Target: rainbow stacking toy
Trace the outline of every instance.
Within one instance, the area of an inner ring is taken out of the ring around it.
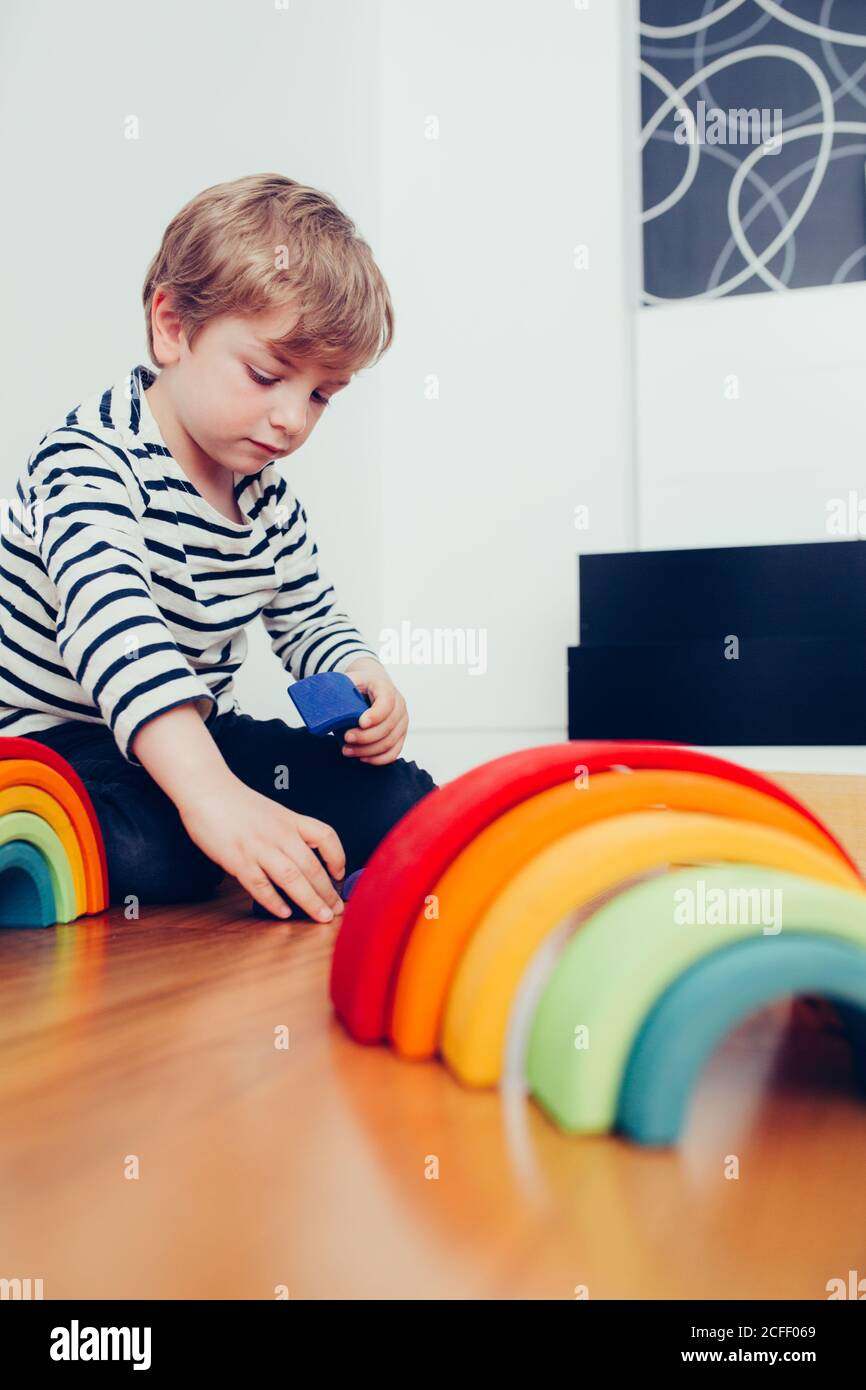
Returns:
[[[526,750],[493,760],[431,792],[395,825],[370,858],[344,913],[332,964],[331,997],[338,1016],[354,1039],[367,1045],[387,1040],[404,1059],[442,1058],[459,1081],[478,1088],[499,1084],[527,997],[531,1004],[520,1054],[529,1091],[558,1126],[569,1133],[622,1132],[643,1144],[673,1144],[680,1138],[690,1095],[712,1050],[738,1022],[763,1005],[795,994],[823,994],[835,1004],[853,1046],[858,1078],[866,1088],[866,883],[843,847],[809,810],[768,778],[728,761],[671,742],[572,742]],[[782,903],[781,930],[719,911],[719,905],[763,903]],[[716,905],[705,921],[684,922],[677,909],[684,902]],[[541,991],[531,992],[533,962],[547,965]]]
[[[103,911],[109,900],[106,858],[98,821],[85,787],[69,763],[49,747],[27,737],[0,737],[0,927],[42,927],[71,922],[80,916]]]

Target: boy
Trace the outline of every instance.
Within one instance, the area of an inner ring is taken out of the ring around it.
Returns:
[[[143,295],[150,356],[160,373],[141,365],[79,406],[39,442],[17,487],[19,524],[0,538],[0,734],[26,736],[52,746],[75,768],[89,792],[105,839],[111,901],[191,901],[210,894],[229,871],[262,908],[281,917],[293,915],[281,892],[309,916],[331,921],[343,904],[332,882],[361,867],[390,827],[436,785],[428,773],[398,757],[409,724],[404,700],[322,576],[304,510],[272,460],[298,450],[353,372],[375,363],[390,344],[394,323],[388,289],[366,243],[329,196],[279,175],[264,173],[207,188],[171,221],[146,277]],[[231,687],[247,650],[245,626],[260,614],[283,667],[298,680],[320,671],[344,671],[373,701],[345,742],[242,713]]]

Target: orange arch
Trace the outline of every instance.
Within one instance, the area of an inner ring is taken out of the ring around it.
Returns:
[[[39,789],[53,799],[72,827],[79,850],[82,878],[81,893],[82,911],[89,913],[102,911],[106,904],[103,887],[103,877],[100,851],[90,818],[75,789],[61,774],[45,763],[32,759],[0,759],[0,797],[4,797],[16,789],[21,789],[26,800],[25,788]],[[42,815],[40,808],[20,799],[13,805],[11,801],[4,800],[3,809],[8,811],[17,809],[33,811]],[[76,886],[76,898],[80,894]]]
[[[578,827],[633,811],[662,807],[683,811],[692,810],[775,827],[838,857],[847,868],[848,860],[815,822],[794,807],[749,786],[698,772],[656,769],[594,773],[582,789],[569,781],[532,796],[497,817],[468,843],[429,890],[439,915],[430,918],[426,901],[418,911],[400,965],[391,1002],[388,1033],[400,1055],[418,1060],[436,1055],[448,990],[462,953],[481,916],[507,881],[542,849]]]

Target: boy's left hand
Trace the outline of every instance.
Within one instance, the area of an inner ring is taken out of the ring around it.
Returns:
[[[358,727],[347,730],[344,734],[343,755],[371,764],[385,764],[397,758],[404,743],[408,727],[408,714],[405,700],[388,675],[382,664],[372,658],[362,658],[345,672],[357,687],[371,698],[372,704],[361,716]]]

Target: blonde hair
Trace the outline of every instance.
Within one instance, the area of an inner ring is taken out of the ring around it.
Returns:
[[[279,358],[309,355],[334,368],[356,370],[376,364],[393,339],[393,309],[387,285],[366,242],[357,235],[355,225],[328,195],[284,176],[272,173],[252,175],[206,188],[183,207],[170,222],[145,277],[143,295],[149,355],[156,367],[150,308],[157,287],[170,292],[190,347],[206,322],[220,314],[253,314],[285,303],[301,312],[291,333],[268,344]]]

